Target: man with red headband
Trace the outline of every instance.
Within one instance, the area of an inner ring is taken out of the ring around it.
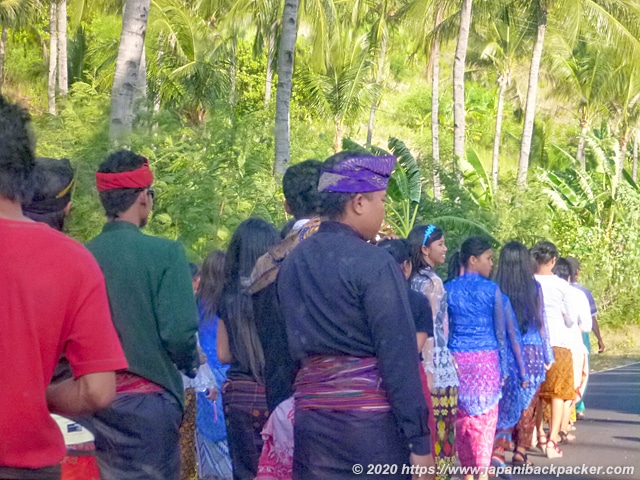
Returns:
[[[61,473],[60,462],[66,453],[63,436],[49,412],[65,415],[80,415],[108,405],[115,395],[115,371],[126,368],[127,364],[111,320],[103,276],[95,260],[82,245],[43,223],[35,222],[23,214],[21,203],[30,203],[30,181],[35,167],[34,144],[29,134],[27,113],[17,106],[9,103],[0,95],[0,366],[0,479],[60,480]],[[57,362],[63,352],[68,359],[73,377],[49,386]]]
[[[182,380],[179,371],[193,377],[199,364],[196,342],[198,316],[192,288],[190,271],[183,247],[176,242],[143,234],[140,229],[146,224],[153,205],[154,195],[152,188],[153,176],[147,159],[130,151],[113,152],[100,166],[96,175],[96,184],[108,220],[101,233],[87,245],[104,272],[113,320],[129,364],[127,372],[119,372],[116,378],[116,398],[111,406],[82,421],[95,435],[98,460],[102,480],[178,479],[180,474],[179,429],[184,405]]]

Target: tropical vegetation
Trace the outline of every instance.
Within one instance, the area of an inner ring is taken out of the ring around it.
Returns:
[[[564,255],[575,255],[583,261],[582,279],[597,295],[605,323],[639,322],[640,308],[634,294],[640,286],[640,196],[637,185],[640,118],[640,4],[634,0],[247,0],[0,0],[0,91],[32,111],[39,156],[70,157],[78,175],[69,232],[83,242],[97,233],[103,221],[91,174],[110,149],[129,147],[148,157],[157,175],[157,203],[149,229],[152,233],[180,240],[195,261],[215,247],[224,247],[237,223],[254,214],[280,225],[286,221],[279,181],[288,164],[308,158],[322,159],[343,148],[393,153],[400,158],[389,191],[388,225],[403,235],[417,222],[435,222],[446,229],[449,248],[456,248],[466,234],[479,233],[500,241],[518,239],[530,245],[541,238],[555,241]]]

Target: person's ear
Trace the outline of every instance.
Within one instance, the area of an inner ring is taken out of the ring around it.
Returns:
[[[285,212],[289,215],[293,215],[290,207],[287,201],[288,200],[284,200],[284,206]]]
[[[429,247],[425,246],[427,245],[422,245],[421,249],[421,253],[426,256],[428,256],[429,251]]]
[[[366,211],[366,206],[364,201],[366,197],[362,194],[358,193],[351,201],[350,203],[352,207],[354,212],[358,215],[363,215]]]
[[[64,211],[64,216],[67,217],[69,215],[72,204],[71,200],[70,202],[68,202],[63,211]]]

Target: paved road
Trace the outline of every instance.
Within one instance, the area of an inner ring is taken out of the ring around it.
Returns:
[[[591,480],[618,479],[635,480],[640,479],[640,362],[628,366],[591,374],[585,397],[586,411],[586,419],[577,422],[576,441],[569,445],[562,446],[564,453],[563,458],[550,460],[538,453],[529,453],[529,459],[537,466],[578,467],[586,466],[603,467],[599,474],[581,470],[577,473],[565,474],[558,477],[567,480]],[[533,480],[555,478],[554,474],[544,475],[514,475],[514,480]],[[630,474],[605,473],[606,467],[634,467],[634,472]]]

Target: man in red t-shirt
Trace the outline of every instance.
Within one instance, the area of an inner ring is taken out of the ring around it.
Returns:
[[[22,215],[21,202],[27,197],[28,179],[34,165],[33,145],[27,128],[28,116],[22,109],[9,103],[0,95],[0,363],[0,386],[0,479],[60,479],[59,463],[66,451],[61,432],[49,412],[68,416],[86,413],[109,405],[115,394],[115,371],[126,368],[127,364],[111,320],[103,276],[92,255],[80,244],[44,224],[34,222]],[[74,378],[49,386],[56,363],[63,352],[69,360]]]

